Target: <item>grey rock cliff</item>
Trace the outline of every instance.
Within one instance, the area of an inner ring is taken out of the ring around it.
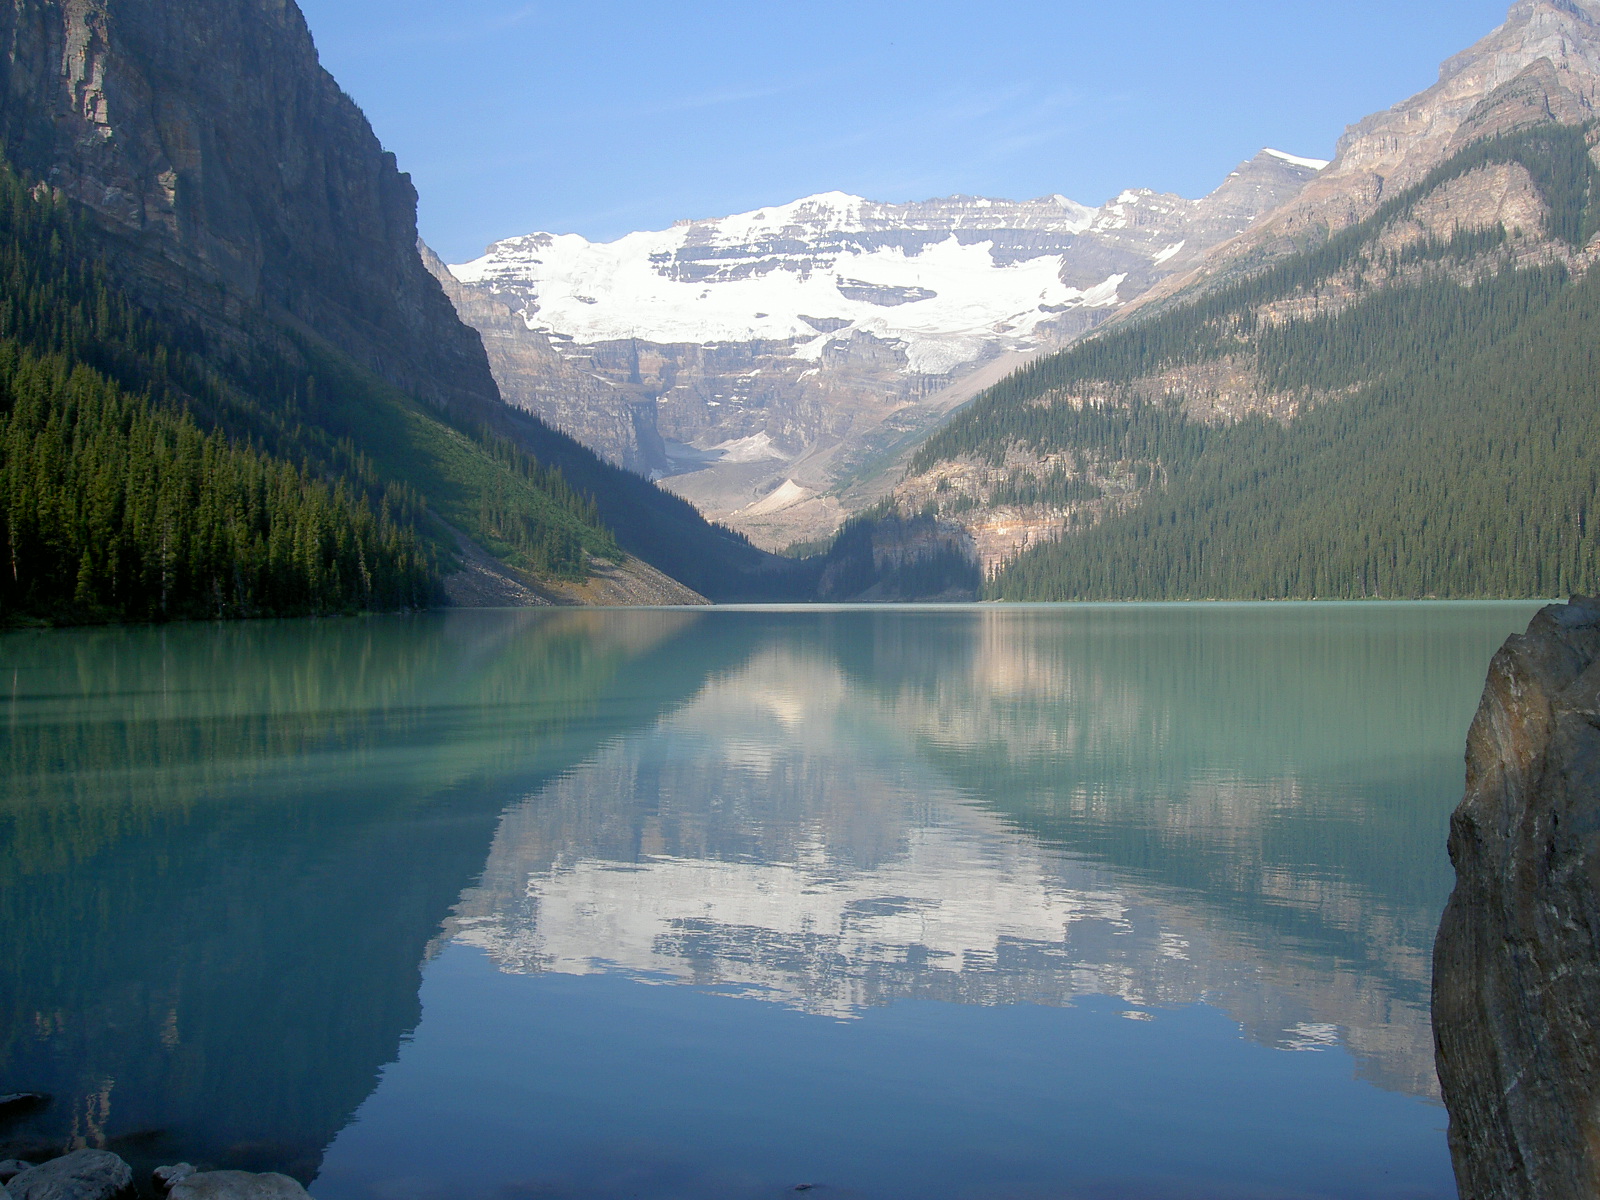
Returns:
[[[1438,83],[1387,110],[1369,116],[1346,129],[1332,164],[1292,199],[1240,236],[1219,244],[1197,268],[1172,275],[1118,315],[1124,319],[1146,307],[1220,283],[1321,240],[1371,215],[1384,201],[1424,179],[1430,171],[1469,142],[1549,119],[1572,125],[1592,119],[1600,108],[1600,0],[1517,0],[1502,25],[1441,66]]]
[[[1468,743],[1467,795],[1451,822],[1450,848],[1458,881],[1441,923],[1435,950],[1433,1008],[1439,1075],[1450,1118],[1450,1141],[1462,1200],[1579,1200],[1600,1196],[1600,600],[1544,609],[1523,636],[1512,638],[1495,658]]]
[[[319,63],[305,19],[291,0],[0,0],[0,136],[14,165],[88,206],[100,221],[120,280],[148,303],[178,310],[226,344],[244,345],[281,327],[315,333],[397,385],[438,404],[497,405],[498,396],[477,336],[461,324],[416,250],[416,192],[354,104]]]
[[[475,264],[429,263],[464,320],[480,332],[506,402],[537,414],[616,464],[657,478],[712,516],[772,548],[832,533],[846,514],[872,503],[867,495],[833,496],[836,486],[886,469],[885,455],[913,440],[978,391],[1038,353],[1073,342],[1162,278],[1193,268],[1208,250],[1299,193],[1317,173],[1315,163],[1263,151],[1202,200],[1131,189],[1095,210],[1058,196],[1019,202],[960,196],[909,204],[880,204],[834,193],[735,217],[696,221],[600,247],[542,232],[497,243]],[[1037,287],[1060,286],[1013,296],[1004,279],[1031,265]],[[961,273],[939,267],[958,246],[972,253]],[[964,296],[959,316],[924,305]]]

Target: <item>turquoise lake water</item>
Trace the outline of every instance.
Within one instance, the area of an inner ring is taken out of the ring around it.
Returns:
[[[109,1146],[142,1168],[176,1159],[297,1174],[319,1200],[830,1197],[1454,1197],[1426,1018],[1430,941],[1452,881],[1444,832],[1462,787],[1464,738],[1492,651],[1536,611],[1533,604],[1307,605],[487,612],[360,620],[14,633],[0,639],[0,1089],[52,1092],[50,1109],[0,1136]]]

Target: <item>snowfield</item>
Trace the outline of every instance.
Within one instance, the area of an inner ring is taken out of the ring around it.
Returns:
[[[999,261],[995,240],[982,240],[984,229],[1036,229],[1061,238],[1122,221],[1121,204],[1095,211],[1060,197],[1020,204],[965,200],[955,219],[919,231],[889,217],[892,208],[834,192],[776,208],[593,244],[581,236],[539,234],[498,243],[482,259],[450,268],[459,281],[515,294],[526,327],[588,344],[634,339],[660,344],[768,341],[795,341],[797,357],[819,360],[826,344],[859,332],[902,344],[911,372],[942,376],[997,346],[1029,345],[1038,326],[1070,309],[1114,307],[1125,274],[1114,274],[1086,289],[1062,282],[1065,257],[1058,252],[1026,257],[1013,248]],[[909,231],[908,245],[871,245]]]

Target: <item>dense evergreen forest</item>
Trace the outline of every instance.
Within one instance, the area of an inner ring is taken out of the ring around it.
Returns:
[[[1384,253],[1376,236],[1436,188],[1487,163],[1516,162],[1527,168],[1551,210],[1545,238],[1578,249],[1597,230],[1597,174],[1582,128],[1549,126],[1477,142],[1359,225],[1262,272],[1033,365],[992,390],[922,447],[912,471],[966,455],[998,464],[1010,446],[1140,466],[1155,483],[1134,508],[1022,554],[989,582],[988,594],[1009,600],[1551,596],[1600,587],[1600,547],[1594,524],[1600,479],[1600,278],[1592,269],[1574,278],[1560,263],[1518,267],[1509,253],[1515,230],[1470,231]],[[1173,366],[1241,352],[1250,356],[1263,389],[1304,398],[1302,414],[1285,422],[1257,416],[1229,426],[1191,421],[1177,403],[1136,398],[1129,384]],[[1313,294],[1335,276],[1356,280],[1414,268],[1334,314],[1268,324],[1257,320],[1259,306],[1284,297]],[[1085,386],[1106,396],[1104,405],[1077,406],[1054,394]]]
[[[7,558],[0,572],[0,619],[56,622],[287,615],[412,608],[436,602],[454,547],[445,520],[518,568],[543,577],[583,579],[592,559],[622,555],[592,499],[505,438],[425,408],[325,348],[309,342],[241,360],[211,353],[201,333],[166,321],[121,295],[103,266],[92,226],[66,204],[0,170],[0,540]]]

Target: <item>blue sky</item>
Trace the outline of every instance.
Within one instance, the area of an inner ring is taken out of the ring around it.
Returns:
[[[626,0],[301,0],[326,65],[360,105],[421,192],[421,233],[450,262],[475,257],[489,241],[532,231],[576,232],[599,241],[684,218],[721,216],[837,189],[890,202],[958,193],[1022,199],[1056,192],[1096,205],[1128,186],[1202,195],[1262,146],[1327,158],[1344,126],[1432,84],[1440,63],[1503,21],[1509,0],[1178,0],[980,3],[811,0],[807,3],[638,3]]]

